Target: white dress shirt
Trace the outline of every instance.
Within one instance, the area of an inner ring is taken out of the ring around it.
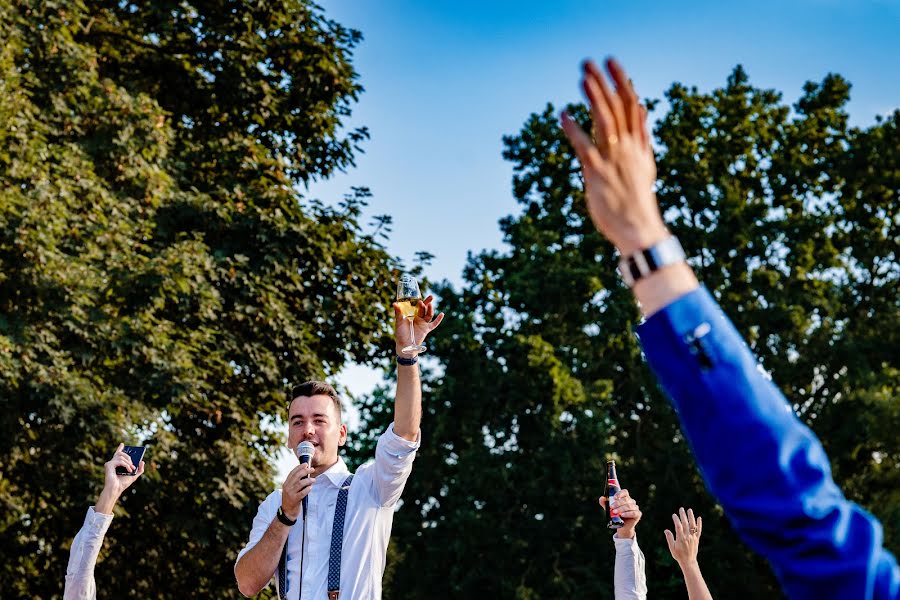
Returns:
[[[638,545],[636,535],[632,538],[621,539],[617,535],[613,535],[616,551],[614,574],[614,594],[615,600],[646,600],[647,592],[644,556]]]
[[[89,507],[82,527],[73,541],[70,551],[70,558],[67,568],[64,595],[64,600],[96,600],[96,591],[94,575],[94,567],[106,532],[113,518],[112,514],[95,513],[94,507]]]
[[[411,442],[395,435],[392,424],[378,440],[374,461],[366,463],[357,470],[349,490],[345,521],[342,553],[340,598],[350,600],[367,600],[380,599],[382,595],[382,579],[395,508],[411,471],[419,441]],[[327,580],[334,511],[339,488],[350,473],[341,457],[338,462],[318,477],[309,494],[302,584],[300,580],[301,543],[303,524],[301,519],[291,528],[287,543],[287,600],[327,599]],[[281,504],[281,489],[270,494],[262,503],[254,520],[248,543],[238,555],[238,560],[258,543],[274,519]]]

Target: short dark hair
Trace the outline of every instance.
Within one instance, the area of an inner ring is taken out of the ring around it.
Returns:
[[[317,395],[325,395],[332,399],[333,405],[338,415],[339,423],[342,418],[342,406],[341,401],[334,387],[324,381],[311,380],[300,384],[296,385],[291,388],[288,398],[288,413],[294,399],[301,396],[309,397]]]

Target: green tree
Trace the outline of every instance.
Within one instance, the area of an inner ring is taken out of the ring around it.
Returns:
[[[547,598],[612,598],[614,551],[597,499],[603,489],[606,456],[617,456],[620,478],[645,511],[637,534],[646,555],[650,592],[656,597],[684,597],[684,586],[661,534],[678,506],[692,506],[705,520],[700,563],[716,598],[778,597],[781,593],[767,565],[742,545],[703,486],[673,412],[644,364],[633,330],[640,318],[631,295],[616,276],[613,248],[595,232],[585,212],[580,171],[551,106],[505,140],[505,157],[514,164],[513,192],[523,209],[500,223],[508,249],[473,256],[464,271],[464,288],[437,287],[448,320],[431,345],[437,359],[427,377],[423,443],[396,522],[387,595],[393,598],[430,598],[436,589],[448,589],[450,597]],[[863,130],[848,127],[845,109],[850,85],[836,74],[806,85],[792,111],[776,91],[754,88],[738,66],[723,87],[707,94],[675,84],[666,93],[669,109],[655,128],[659,174],[658,195],[668,222],[684,244],[696,268],[799,412],[827,444],[837,479],[851,496],[887,520],[889,548],[898,549],[897,357],[899,316],[897,255],[899,112]],[[379,431],[388,418],[382,389],[366,401],[362,414],[370,430]],[[372,437],[359,441],[360,458],[370,452]],[[580,105],[569,110],[585,123],[587,112]]]
[[[101,469],[119,441],[148,444],[148,472],[120,505],[97,570],[100,598],[239,597],[231,570],[259,501],[272,489],[270,457],[282,439],[265,426],[284,411],[285,383],[335,373],[349,359],[365,361],[387,333],[379,311],[381,281],[395,265],[377,235],[362,228],[359,214],[369,194],[360,188],[334,208],[301,197],[303,184],[349,166],[366,130],[343,130],[341,124],[361,90],[350,62],[359,34],[327,19],[314,4],[301,0],[266,2],[56,2],[9,0],[0,2],[0,402],[0,586],[4,597],[60,598],[70,542],[102,483]]]

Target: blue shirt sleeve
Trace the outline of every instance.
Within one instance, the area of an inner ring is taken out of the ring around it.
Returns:
[[[706,484],[721,504],[739,535],[754,549],[769,560],[786,593],[793,599],[849,598],[872,599],[895,599],[900,597],[900,570],[893,555],[884,549],[881,524],[872,515],[845,498],[832,479],[828,459],[816,435],[798,419],[782,394],[761,368],[748,347],[706,289],[700,288],[678,299],[637,327],[646,358],[673,404]]]

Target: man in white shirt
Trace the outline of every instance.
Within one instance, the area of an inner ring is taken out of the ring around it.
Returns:
[[[123,450],[124,445],[120,443],[114,455],[104,466],[105,478],[104,487],[95,505],[89,508],[83,525],[74,540],[70,552],[70,558],[67,569],[64,594],[64,600],[96,600],[96,589],[94,575],[94,568],[106,532],[113,518],[113,509],[118,499],[125,490],[133,484],[144,471],[144,462],[140,460],[139,467],[135,470],[132,460]],[[134,475],[117,475],[116,467],[123,467]]]
[[[420,442],[419,429],[421,418],[421,385],[416,357],[406,357],[399,350],[413,343],[420,344],[443,320],[443,312],[434,318],[433,296],[418,303],[419,311],[414,320],[413,335],[395,303],[395,338],[398,360],[398,377],[395,404],[395,420],[378,441],[374,461],[359,468],[347,490],[342,549],[332,558],[332,533],[340,489],[348,486],[349,471],[337,451],[346,441],[347,430],[341,419],[340,402],[333,387],[321,382],[308,382],[292,389],[288,410],[288,445],[295,450],[302,441],[310,441],[315,449],[310,465],[298,465],[286,478],[281,489],[270,494],[258,509],[247,544],[239,554],[234,569],[240,592],[248,597],[258,594],[275,575],[279,596],[288,600],[336,598],[328,589],[329,568],[336,560],[340,566],[340,597],[349,600],[381,599],[382,579],[395,506],[401,496]],[[301,502],[308,497],[308,508],[304,526]],[[279,563],[286,544],[284,570],[280,574]]]

